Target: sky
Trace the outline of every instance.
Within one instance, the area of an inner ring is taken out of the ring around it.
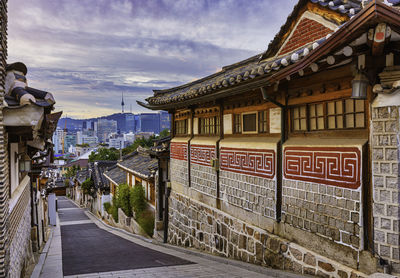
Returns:
[[[152,90],[171,88],[203,77],[219,71],[222,67],[245,59],[264,51],[292,10],[298,0],[85,0],[8,0],[8,64],[19,60],[28,66],[28,86],[52,92],[56,100],[56,111],[63,110],[63,116],[78,118],[91,118],[121,112],[121,95],[124,94],[125,112],[141,113],[147,110],[136,104],[136,100],[143,100],[153,94]]]

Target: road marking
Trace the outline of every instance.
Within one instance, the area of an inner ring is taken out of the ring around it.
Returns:
[[[61,221],[60,226],[72,225],[76,225],[83,224],[93,223],[92,220],[81,220],[77,221],[68,221],[62,222]]]

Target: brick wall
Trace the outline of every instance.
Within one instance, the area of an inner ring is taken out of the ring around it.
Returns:
[[[191,178],[191,182],[190,186],[194,189],[202,193],[213,197],[217,197],[217,173],[211,166],[211,160],[216,158],[216,145],[207,145],[191,144],[190,149],[190,156]]]
[[[281,50],[278,55],[282,55],[288,53],[305,45],[312,42],[324,37],[329,34],[333,32],[332,30],[319,23],[316,21],[307,18],[303,18],[299,23],[289,39],[286,43]]]
[[[399,135],[400,131],[399,122],[399,107],[395,106],[389,107],[377,107],[372,109],[372,126],[371,131],[373,174],[373,207],[374,229],[374,246],[375,250],[380,256],[389,261],[395,273],[400,273],[400,266],[399,243],[400,236],[399,229],[400,211],[399,207],[400,195],[399,170]]]

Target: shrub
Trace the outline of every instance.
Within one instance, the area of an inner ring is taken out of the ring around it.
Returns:
[[[110,202],[106,202],[103,204],[104,210],[108,213],[112,212],[111,211],[111,207],[112,207]]]
[[[132,209],[130,201],[130,189],[129,185],[125,184],[122,184],[118,186],[118,191],[117,196],[118,194],[117,201],[117,206],[121,208],[128,217],[131,217],[132,215]]]
[[[110,211],[114,220],[116,221],[114,222],[118,222],[118,207],[117,200],[116,196],[113,196],[112,205],[110,209]]]
[[[154,232],[154,225],[155,219],[152,212],[150,211],[144,211],[138,215],[137,220],[138,223],[149,236],[152,237]]]
[[[94,186],[94,182],[89,178],[85,180],[82,184],[82,189],[84,194],[87,195],[91,195],[93,194]]]
[[[146,207],[145,192],[142,186],[143,185],[136,185],[131,189],[130,194],[130,204],[134,211],[137,219],[139,214],[144,211]]]

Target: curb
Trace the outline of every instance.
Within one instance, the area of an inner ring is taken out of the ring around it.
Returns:
[[[122,229],[106,224],[103,220],[99,218],[89,210],[85,209],[85,212],[95,219],[95,221],[99,223],[103,226],[110,229],[120,232],[126,235],[134,238],[139,239],[147,243],[151,243],[155,245],[164,247],[172,250],[177,251],[199,257],[225,264],[234,266],[251,271],[273,277],[295,278],[302,277],[314,277],[312,276],[299,274],[287,271],[279,270],[261,266],[256,265],[249,263],[239,261],[228,258],[221,257],[196,250],[175,246],[168,244],[162,243],[154,240],[148,239],[139,235],[130,233]]]

